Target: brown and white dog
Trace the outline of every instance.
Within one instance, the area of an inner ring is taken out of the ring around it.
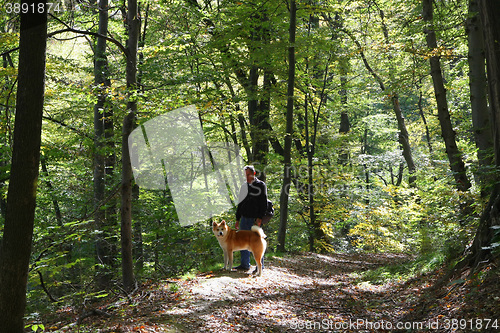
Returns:
[[[224,253],[224,269],[231,270],[233,262],[233,251],[248,250],[252,252],[258,268],[257,276],[261,276],[262,272],[262,259],[266,249],[267,243],[265,240],[266,236],[261,228],[257,226],[252,226],[251,230],[241,230],[237,231],[230,228],[225,221],[217,224],[214,220],[213,225],[213,233],[217,238]]]

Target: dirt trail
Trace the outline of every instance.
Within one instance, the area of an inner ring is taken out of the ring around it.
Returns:
[[[451,318],[472,318],[480,315],[471,312],[477,305],[478,299],[471,298],[469,303],[465,302],[468,287],[465,283],[443,287],[439,290],[429,291],[428,287],[438,278],[438,273],[420,277],[404,282],[393,281],[384,285],[375,285],[360,282],[353,273],[410,260],[409,256],[384,254],[336,254],[332,255],[302,254],[267,260],[262,277],[254,277],[244,273],[220,271],[201,274],[192,279],[146,284],[127,299],[121,298],[112,303],[103,304],[99,309],[110,316],[92,316],[81,321],[79,325],[64,325],[60,322],[53,325],[54,331],[69,332],[326,332],[470,332],[475,330],[465,329],[452,329]],[[492,308],[490,312],[484,312],[482,316],[498,315],[498,297],[492,294],[491,299],[480,298]],[[490,288],[499,288],[498,282]],[[445,327],[446,319],[450,325]]]
[[[189,296],[181,306],[166,309],[164,313],[168,315],[177,315],[185,327],[199,331],[218,332],[283,332],[308,330],[309,326],[314,332],[329,331],[337,325],[344,331],[342,324],[359,317],[360,311],[364,308],[363,293],[380,293],[380,290],[372,290],[352,289],[353,278],[350,273],[404,260],[404,256],[383,255],[379,256],[338,255],[328,256],[311,254],[276,258],[267,262],[263,276],[259,278],[236,272],[218,272],[201,276],[182,285]]]

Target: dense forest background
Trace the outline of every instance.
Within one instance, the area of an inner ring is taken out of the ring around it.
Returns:
[[[498,218],[484,216],[498,194],[498,161],[495,157],[495,108],[488,100],[488,86],[483,26],[477,0],[431,0],[287,1],[136,0],[122,1],[62,0],[51,7],[47,17],[45,81],[35,214],[27,281],[27,318],[93,297],[134,289],[138,282],[152,278],[178,277],[190,272],[212,269],[221,263],[221,251],[207,221],[181,227],[169,189],[148,191],[133,184],[127,139],[131,130],[157,116],[183,106],[196,105],[207,142],[227,142],[240,146],[244,162],[254,165],[267,185],[269,198],[275,203],[276,215],[264,228],[268,237],[268,252],[387,252],[410,253],[462,265],[476,265],[496,253]],[[0,85],[0,236],[8,229],[8,187],[13,181],[14,123],[18,115],[22,60],[21,7],[9,6],[9,1],[0,0],[0,53],[2,57]],[[213,218],[234,222],[234,210]],[[488,252],[468,259],[468,253]]]

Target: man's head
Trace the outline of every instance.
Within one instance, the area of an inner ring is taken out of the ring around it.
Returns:
[[[248,165],[244,167],[245,175],[247,183],[251,183],[254,181],[256,172],[254,167],[252,165]]]

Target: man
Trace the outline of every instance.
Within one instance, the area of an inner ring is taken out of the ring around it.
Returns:
[[[251,164],[244,167],[246,182],[241,186],[236,214],[236,229],[245,230],[250,230],[254,224],[260,227],[267,208],[267,188],[265,183],[257,178],[255,169]],[[246,250],[241,250],[241,264],[235,269],[244,270],[248,270],[250,267],[250,252]]]

